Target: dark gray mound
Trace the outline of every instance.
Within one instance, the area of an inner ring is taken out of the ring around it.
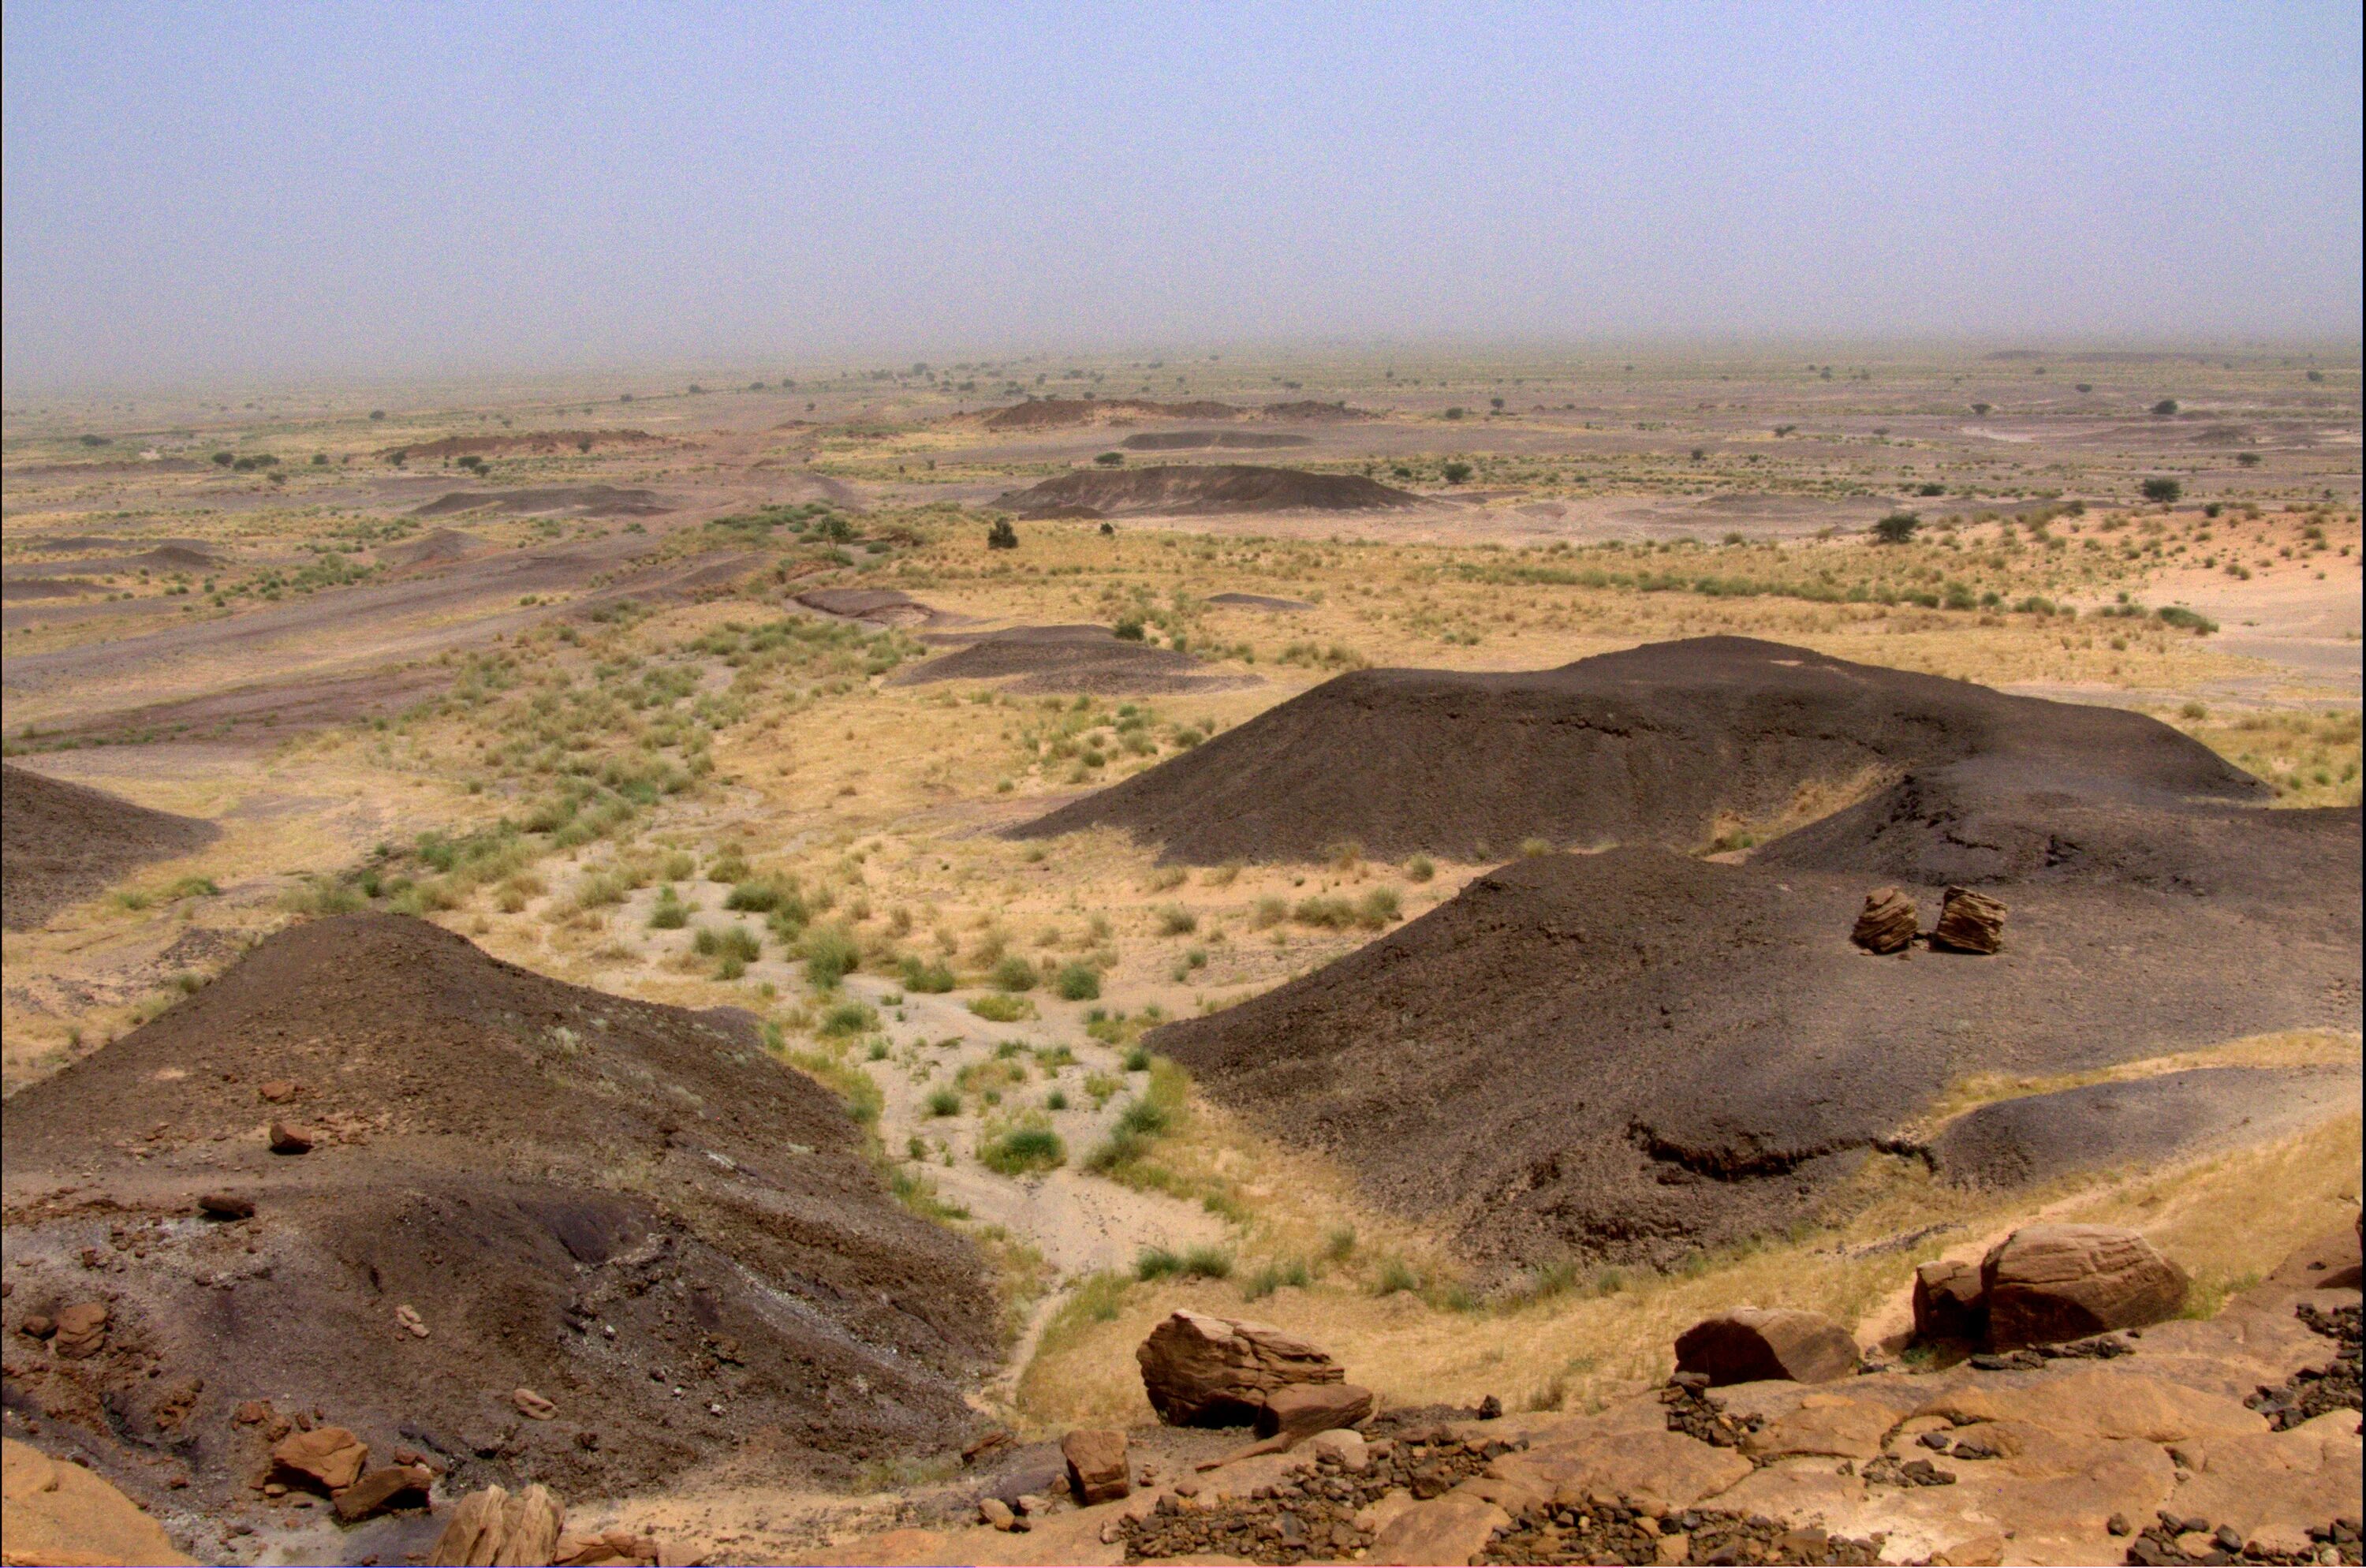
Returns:
[[[1286,433],[1226,430],[1189,430],[1159,433],[1142,433],[1126,437],[1120,445],[1130,451],[1166,451],[1211,448],[1239,449],[1268,449],[1310,445],[1310,436]]]
[[[1923,770],[1912,801],[1868,801],[1831,834],[1877,840],[1889,813],[1915,814],[1915,802],[1949,795],[1936,830],[1943,840],[1968,800],[2016,790],[2121,804],[2263,800],[2264,786],[2166,725],[2126,711],[2015,697],[1966,682],[1853,663],[1759,639],[1718,637],[1651,645],[1540,671],[1496,673],[1381,669],[1344,674],[1175,759],[1014,830],[1024,838],[1112,825],[1159,845],[1165,859],[1192,863],[1314,858],[1343,838],[1391,857],[1421,850],[1483,860],[1537,836],[1561,845],[1644,841],[1694,849],[1716,836],[1720,821],[1754,823],[1785,818],[1811,792],[1856,791]],[[1850,864],[1955,875],[1925,821],[1909,847],[1858,848]],[[1839,846],[1819,841],[1814,863],[1836,866]],[[2016,840],[2015,858],[2044,857],[2044,847]]]
[[[825,614],[865,621],[883,626],[927,625],[951,617],[896,589],[828,588],[805,591],[794,596],[796,603]]]
[[[149,1455],[169,1442],[202,1510],[234,1506],[262,1456],[236,1405],[262,1397],[352,1427],[379,1453],[407,1442],[454,1468],[454,1488],[538,1479],[569,1495],[618,1495],[734,1459],[841,1483],[865,1461],[957,1448],[975,1424],[963,1394],[997,1344],[997,1298],[971,1243],[906,1211],[885,1191],[839,1097],[767,1056],[748,1019],[646,1003],[562,984],[490,958],[459,937],[417,919],[361,915],[311,922],[279,932],[173,1010],[5,1102],[8,1327],[98,1293],[111,1303],[107,1348],[86,1360],[10,1355],[7,1399],[128,1460],[121,1482],[151,1498],[164,1480]],[[262,1129],[274,1117],[313,1128],[317,1146],[295,1157],[267,1152]],[[254,1203],[254,1217],[228,1224],[195,1217],[198,1195],[226,1190]],[[510,1396],[523,1385],[557,1403],[557,1420],[524,1421]],[[94,1275],[79,1264],[84,1247],[130,1265]],[[397,1307],[413,1307],[431,1333],[413,1338],[396,1325]],[[296,1084],[294,1097],[267,1101],[260,1085]]]
[[[220,835],[214,823],[147,809],[103,792],[9,765],[0,765],[0,925],[12,931],[38,927],[58,909],[98,894],[139,866],[200,849]]]
[[[1989,959],[1919,953],[1906,961],[1862,955],[1846,939],[1866,886],[1858,874],[1709,863],[1651,847],[1524,859],[1480,877],[1449,903],[1327,967],[1226,1011],[1163,1027],[1149,1042],[1194,1071],[1209,1092],[1279,1138],[1339,1158],[1384,1205],[1448,1227],[1478,1259],[1532,1263],[1572,1253],[1656,1262],[1813,1216],[1865,1152],[1896,1137],[1951,1080],[1973,1072],[2070,1073],[2288,1026],[2358,1027],[2359,815],[2344,812],[2278,813],[2314,852],[2271,867],[2235,896],[2067,874],[2010,885],[2006,951]]]
[[[1358,475],[1324,474],[1245,465],[1177,465],[1137,468],[1081,470],[1049,479],[1023,491],[1006,493],[995,502],[1022,517],[1064,516],[1183,515],[1309,510],[1369,512],[1420,507],[1424,499]]]
[[[1243,592],[1222,592],[1209,596],[1207,603],[1211,604],[1279,612],[1292,612],[1309,610],[1314,607],[1308,602],[1282,597]]]
[[[1010,680],[1008,690],[1026,694],[1084,693],[1155,694],[1222,689],[1242,683],[1239,677],[1213,673],[1200,660],[1178,650],[1117,637],[1108,628],[1088,625],[1016,627],[963,638],[968,645],[897,673],[892,684],[918,684],[952,680]],[[954,640],[963,634],[942,634],[937,640]]]
[[[2199,1069],[2086,1086],[1988,1104],[1951,1122],[1931,1144],[1930,1156],[1939,1174],[1959,1184],[2003,1188],[2022,1185],[2085,1168],[2148,1164],[2191,1156],[2242,1142],[2271,1138],[2358,1106],[2361,1077],[2356,1064],[2302,1067]]]
[[[652,491],[592,484],[589,485],[483,491],[452,491],[412,509],[411,516],[432,517],[486,510],[507,514],[527,514],[566,511],[586,517],[651,516],[670,511]]]

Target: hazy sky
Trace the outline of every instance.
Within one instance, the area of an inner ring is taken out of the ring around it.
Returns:
[[[6,379],[11,390],[231,375],[276,378],[708,360],[777,367],[848,354],[950,358],[1029,347],[1147,347],[1350,335],[1525,339],[1682,334],[2236,337],[2356,334],[2360,329],[2360,19],[2357,2],[2158,6],[1396,5],[823,6],[6,3],[0,226]]]

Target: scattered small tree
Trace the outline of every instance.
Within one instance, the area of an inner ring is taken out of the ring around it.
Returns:
[[[2173,503],[2181,498],[2182,489],[2180,482],[2171,478],[2157,477],[2145,479],[2141,486],[2141,492],[2146,501],[2162,504]]]
[[[1097,465],[1107,468],[1121,467],[1125,461],[1125,456],[1121,451],[1112,450],[1098,454],[1094,460]]]
[[[1898,511],[1884,516],[1874,525],[1872,531],[1878,541],[1887,544],[1904,544],[1911,541],[1921,526],[1919,516],[1911,512]]]
[[[1474,469],[1470,463],[1457,460],[1445,463],[1440,469],[1443,477],[1448,484],[1459,484],[1470,479]]]
[[[2165,398],[2153,405],[2150,412],[2155,417],[2167,418],[2175,416],[2180,411],[2180,404],[2176,400]]]
[[[1970,406],[1976,417],[1986,418],[1992,410],[1993,405],[1986,401],[1976,401]]]
[[[1012,523],[1008,519],[997,519],[990,525],[986,538],[988,549],[1016,549],[1019,545],[1019,539]]]

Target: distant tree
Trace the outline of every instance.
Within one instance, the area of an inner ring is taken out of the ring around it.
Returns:
[[[1441,468],[1442,476],[1448,484],[1459,484],[1470,479],[1473,471],[1472,465],[1459,460],[1446,462]]]
[[[1984,418],[1988,416],[1992,410],[1993,405],[1986,401],[1975,401],[1970,407],[1977,417]]]
[[[383,422],[387,417],[386,410],[372,410],[368,415],[369,420],[376,422]]]
[[[1138,642],[1144,641],[1145,637],[1144,622],[1138,616],[1128,616],[1116,622],[1113,628],[1114,636],[1121,639]]]
[[[2141,492],[2146,501],[2162,504],[2173,503],[2182,497],[2181,483],[2173,478],[2158,477],[2146,479],[2141,484]]]
[[[2093,384],[2087,382],[2079,382],[2075,384],[2075,389],[2082,395],[2093,392]]]
[[[1104,520],[1099,525],[1099,533],[1104,536],[1114,536],[1116,532],[1113,524]]]
[[[229,451],[218,451],[211,455],[211,461],[216,465],[227,468],[231,466],[235,461],[235,454]]]
[[[328,466],[330,459],[325,452],[315,452],[310,459],[312,466]]]
[[[635,395],[630,392],[620,394],[618,400],[622,403],[629,403],[635,400]]]
[[[2236,455],[2236,463],[2245,468],[2257,468],[2262,461],[2261,454],[2247,451]]]
[[[1784,423],[1773,427],[1773,433],[1777,438],[1786,437],[1794,432],[1798,426],[1795,423]]]
[[[112,438],[104,435],[93,434],[85,434],[79,437],[80,444],[86,447],[103,447],[112,445]]]
[[[988,549],[1014,549],[1018,547],[1019,539],[1013,525],[1008,519],[996,519],[990,526],[986,538]]]
[[[1444,417],[1448,420],[1459,421],[1467,415],[1467,410],[1461,406],[1449,406],[1445,412]]]
[[[588,453],[592,449],[593,442],[591,436],[586,435],[579,438],[577,445],[579,452]]]
[[[2312,368],[2305,372],[2306,380],[2315,383],[2322,383],[2325,378],[2324,373],[2318,369]]]
[[[704,395],[704,389],[701,384],[695,383],[690,383],[686,389],[689,395]]]
[[[1936,481],[1925,481],[1917,487],[1917,493],[1925,496],[1940,496],[1944,494],[1946,488],[1944,482]]]
[[[1107,468],[1121,467],[1125,461],[1125,455],[1121,451],[1112,450],[1099,453],[1094,460],[1098,465]]]
[[[1505,406],[1505,400],[1501,397],[1491,397],[1490,400],[1491,410],[1500,413]]]
[[[749,390],[759,391],[766,389],[767,383],[760,379],[749,383]]]
[[[2180,411],[2180,404],[2176,400],[2164,398],[2153,405],[2150,412],[2156,417],[2167,418],[2175,416]]]
[[[1878,541],[1887,544],[1904,544],[1911,541],[1921,526],[1919,516],[1913,513],[1899,511],[1885,515],[1874,525],[1872,531]]]
[[[1696,462],[1704,461],[1706,455],[1706,448],[1698,446],[1690,449],[1690,460]]]

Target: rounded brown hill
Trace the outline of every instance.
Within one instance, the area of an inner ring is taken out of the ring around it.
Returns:
[[[2174,729],[2131,712],[2005,695],[1967,682],[1859,664],[1760,639],[1717,637],[1654,644],[1538,671],[1495,673],[1380,669],[1340,675],[1185,754],[1013,830],[1026,838],[1111,825],[1159,846],[1165,859],[1191,863],[1312,859],[1344,839],[1390,857],[1421,851],[1484,859],[1538,837],[1558,845],[1649,842],[1695,849],[1732,826],[1797,820],[1899,779],[1905,773],[1982,758],[1989,783],[2069,788],[2082,795],[2255,801],[2264,787]]]
[[[64,907],[99,894],[139,866],[199,850],[220,835],[214,823],[143,808],[109,794],[0,763],[0,925],[10,931],[32,929]]]
[[[864,1460],[943,1450],[971,1427],[963,1389],[997,1344],[997,1299],[971,1244],[904,1211],[884,1191],[838,1097],[768,1056],[751,1017],[656,1006],[565,985],[491,959],[461,938],[413,919],[359,915],[285,930],[174,1010],[6,1102],[6,1325],[95,1297],[109,1306],[106,1349],[84,1360],[42,1357],[21,1370],[28,1396],[126,1452],[169,1441],[189,1457],[201,1505],[229,1503],[261,1458],[241,1402],[325,1412],[383,1453],[406,1443],[456,1469],[455,1487],[537,1479],[570,1495],[617,1495],[738,1453],[792,1474],[842,1480]],[[306,1153],[273,1153],[276,1122],[311,1142]],[[520,1387],[553,1403],[554,1419],[530,1418]],[[200,1199],[251,1218],[204,1219]],[[138,1265],[85,1269],[84,1253]],[[144,1465],[127,1484],[157,1484]]]
[[[1423,507],[1423,498],[1358,475],[1318,473],[1250,465],[1174,465],[1137,468],[1076,470],[1001,496],[995,503],[1022,517],[1171,515],[1299,511],[1378,512]]]

